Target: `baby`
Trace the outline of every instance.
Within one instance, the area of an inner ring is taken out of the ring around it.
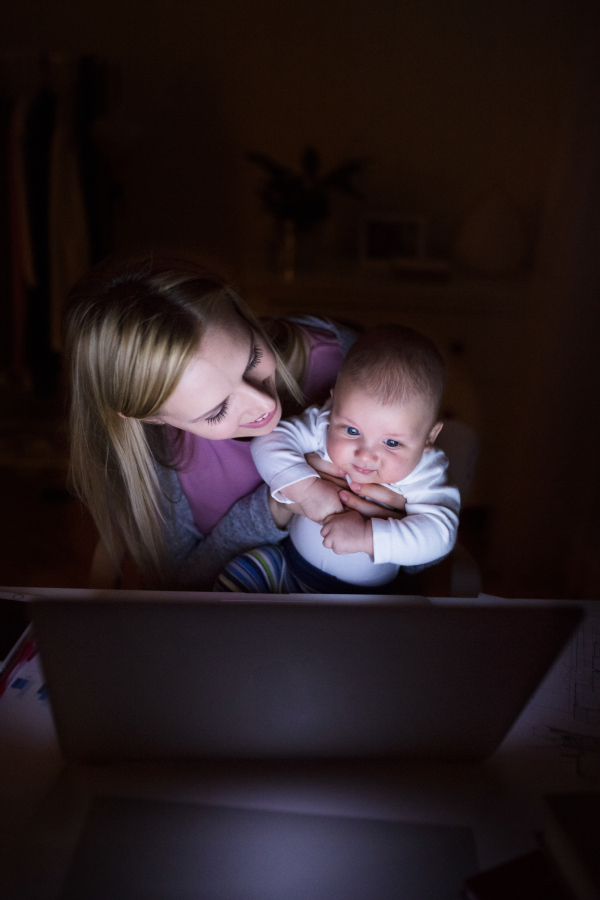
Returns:
[[[293,589],[311,592],[339,593],[375,591],[394,579],[400,569],[414,573],[448,555],[455,543],[460,502],[458,489],[447,481],[447,457],[434,443],[443,426],[437,417],[445,380],[444,362],[433,343],[415,330],[400,326],[385,326],[369,330],[358,339],[346,357],[330,399],[321,407],[311,407],[299,416],[281,422],[273,432],[252,441],[252,452],[256,466],[278,502],[296,504],[290,527],[290,537],[279,549]],[[338,487],[318,475],[305,461],[305,455],[313,451],[339,468],[354,491],[364,484],[379,483],[404,496],[404,518],[387,517],[383,506],[381,518],[364,519],[358,512],[342,507]]]

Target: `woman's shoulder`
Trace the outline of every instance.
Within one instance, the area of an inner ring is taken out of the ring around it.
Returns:
[[[287,321],[302,328],[308,335],[313,348],[324,343],[336,342],[340,348],[344,356],[356,340],[359,332],[346,325],[329,318],[306,314],[286,317]]]

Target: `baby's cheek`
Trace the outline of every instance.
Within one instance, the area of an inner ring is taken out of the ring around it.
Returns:
[[[327,451],[330,458],[335,465],[342,469],[346,469],[347,456],[344,452],[344,443],[333,438],[329,437],[327,441]]]

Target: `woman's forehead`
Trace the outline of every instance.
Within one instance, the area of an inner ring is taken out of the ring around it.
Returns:
[[[248,325],[241,322],[232,323],[231,327],[219,325],[209,327],[202,336],[197,350],[184,374],[195,367],[199,371],[227,372],[241,377],[246,367],[252,341],[252,334]]]
[[[248,343],[252,331],[250,325],[240,316],[234,313],[228,316],[221,321],[207,326],[202,334],[195,357],[204,355],[212,356],[215,347],[223,347],[230,343],[233,350],[239,348],[241,344]]]
[[[214,408],[220,406],[235,389],[241,380],[247,367],[252,344],[250,327],[240,319],[238,323],[233,323],[231,328],[223,326],[210,326],[203,335],[197,351],[186,368],[177,386],[162,408],[161,413],[187,423],[212,412]]]

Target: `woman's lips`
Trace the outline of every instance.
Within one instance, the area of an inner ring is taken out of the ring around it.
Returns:
[[[263,427],[268,424],[273,418],[277,412],[278,406],[276,405],[274,409],[269,413],[267,413],[260,417],[256,420],[252,422],[241,425],[242,428],[259,429]]]

